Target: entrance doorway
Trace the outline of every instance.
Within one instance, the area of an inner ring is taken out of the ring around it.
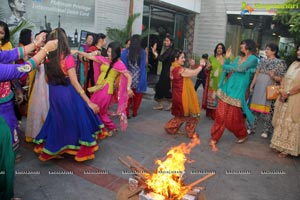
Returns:
[[[174,41],[174,47],[186,50],[185,37],[185,30],[187,21],[187,17],[185,14],[176,12],[177,11],[173,10],[155,5],[149,5],[145,4],[143,12],[143,24],[145,27],[149,27],[160,34],[156,36],[151,35],[148,39],[148,46],[151,46],[151,43],[156,40],[158,47],[158,51],[162,48],[163,41],[166,35],[169,34],[173,37]]]
[[[161,66],[157,64],[157,59],[154,59],[152,54],[151,49],[154,43],[157,43],[157,50],[159,54],[163,46],[163,42],[167,34],[171,35],[174,40],[174,47],[182,49],[186,51],[187,48],[185,36],[187,20],[187,15],[181,12],[177,12],[171,9],[157,5],[149,4],[144,4],[143,15],[143,27],[147,28],[151,28],[151,29],[156,31],[160,35],[151,35],[143,41],[143,46],[147,46],[149,51],[148,64],[148,69],[149,73],[148,77],[150,78],[149,74],[150,75],[155,75],[160,74]],[[155,80],[149,82],[157,82]]]

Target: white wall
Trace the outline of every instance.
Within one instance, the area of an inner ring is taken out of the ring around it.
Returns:
[[[217,43],[221,42],[225,43],[226,28],[227,20],[227,16],[225,10],[225,6],[224,1],[216,0],[202,0],[201,11],[196,17],[195,22],[194,43],[193,48],[193,52],[200,55],[204,53],[208,53],[209,55],[213,54],[213,51]]]
[[[129,14],[129,10],[130,0],[109,0],[111,1],[103,0],[95,0],[95,28],[94,32],[99,33],[101,32],[106,34],[106,28],[108,27],[121,29],[125,27]]]
[[[142,28],[143,9],[144,4],[144,0],[134,0],[133,7],[133,13],[140,13],[140,17],[135,20],[133,24],[132,30],[132,34],[141,34]]]
[[[163,2],[180,7],[197,13],[200,13],[201,5],[201,0],[161,0],[159,1]]]

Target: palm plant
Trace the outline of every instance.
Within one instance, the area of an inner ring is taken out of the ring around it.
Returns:
[[[19,40],[19,36],[18,33],[23,29],[30,29],[34,28],[34,25],[28,21],[24,20],[16,26],[11,29],[10,30],[10,40],[13,45],[13,46],[17,46]]]
[[[17,46],[19,40],[19,36],[18,34],[21,30],[26,28],[29,29],[33,29],[34,27],[34,25],[30,22],[26,20],[24,20],[16,26],[11,28],[10,29],[10,42],[14,45],[12,46]],[[6,18],[5,11],[1,6],[0,8],[0,19],[4,19]]]
[[[124,47],[125,45],[126,40],[130,38],[131,36],[131,34],[132,26],[134,22],[140,15],[140,13],[135,13],[128,18],[126,26],[122,29],[114,28],[109,27],[106,29],[108,38],[109,38],[112,40],[120,42],[121,46]],[[158,32],[157,32],[152,29],[147,28],[147,29],[142,31],[141,38],[148,37],[148,35],[152,34],[154,35],[158,35]]]

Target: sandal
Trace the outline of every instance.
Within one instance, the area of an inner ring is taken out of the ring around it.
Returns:
[[[152,108],[155,110],[163,110],[163,105],[159,105]]]
[[[236,140],[236,143],[240,144],[244,142],[248,139],[248,136],[245,137],[241,139]]]
[[[264,132],[261,134],[261,137],[265,139],[268,138],[268,133]]]
[[[278,155],[279,158],[286,158],[288,155],[288,153],[282,152],[281,151]]]

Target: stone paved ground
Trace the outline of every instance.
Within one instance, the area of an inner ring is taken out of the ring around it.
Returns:
[[[129,120],[128,130],[124,133],[120,132],[115,135],[100,142],[100,148],[94,160],[76,164],[72,156],[67,156],[63,159],[44,162],[39,161],[36,154],[32,151],[33,145],[22,142],[21,148],[22,160],[16,166],[15,189],[15,196],[20,197],[24,200],[116,200],[116,194],[121,186],[125,184],[130,176],[121,172],[128,169],[117,160],[119,156],[129,155],[144,165],[153,170],[155,169],[154,160],[163,158],[170,147],[175,146],[183,142],[190,142],[185,135],[167,135],[163,129],[164,124],[172,117],[169,111],[156,111],[151,108],[156,105],[153,99],[153,90],[149,88],[141,106],[139,115]],[[300,199],[299,191],[300,185],[300,158],[289,157],[284,159],[280,158],[268,148],[269,139],[262,139],[259,134],[250,135],[249,140],[242,144],[238,144],[234,142],[236,138],[229,131],[225,131],[218,145],[219,151],[215,153],[211,151],[209,145],[210,131],[213,121],[204,117],[206,112],[202,110],[201,120],[197,128],[201,141],[201,145],[195,147],[188,157],[195,162],[186,164],[186,182],[189,183],[203,177],[205,171],[215,171],[216,175],[202,184],[207,190],[203,192],[209,200],[291,200]],[[87,173],[88,171],[105,170],[105,174],[92,175]],[[29,171],[39,172],[39,175],[23,174]],[[73,174],[52,174],[57,172],[65,172]],[[199,99],[201,99],[202,90],[198,89]],[[26,119],[23,120],[23,129],[26,124]]]

